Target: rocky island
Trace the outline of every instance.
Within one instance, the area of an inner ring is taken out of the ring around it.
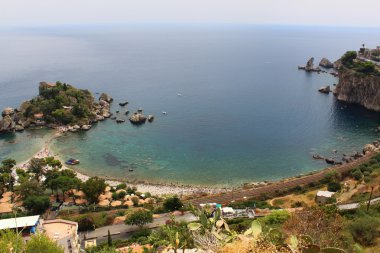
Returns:
[[[26,128],[34,126],[44,126],[52,128],[60,128],[71,131],[84,130],[89,130],[92,124],[105,119],[111,117],[110,108],[110,104],[113,100],[110,96],[104,93],[99,96],[99,101],[95,101],[94,97],[89,90],[78,89],[71,85],[59,82],[54,83],[40,82],[39,87],[39,95],[32,99],[24,102],[17,108],[5,108],[2,113],[2,120],[0,120],[0,133],[8,133],[16,131],[22,131]]]

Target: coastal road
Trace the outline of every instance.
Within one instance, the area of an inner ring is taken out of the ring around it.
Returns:
[[[112,239],[122,239],[124,240],[129,238],[133,232],[137,231],[139,228],[136,226],[125,225],[123,222],[122,224],[118,224],[106,226],[96,229],[93,231],[80,233],[79,236],[83,244],[84,234],[88,238],[96,238],[98,244],[102,242],[107,241],[108,237],[108,231],[109,229]],[[144,227],[152,229],[165,225],[166,221],[170,219],[170,214],[166,213],[167,214],[161,214],[160,218],[155,218],[152,223],[148,224]],[[198,219],[191,213],[186,213],[183,215],[175,216],[176,221],[183,221],[190,222]]]
[[[257,198],[263,195],[272,194],[294,188],[298,186],[306,185],[310,183],[317,182],[325,177],[329,172],[334,171],[340,173],[344,173],[348,172],[361,164],[366,162],[370,160],[376,153],[372,153],[358,159],[350,163],[345,164],[341,165],[336,165],[325,169],[321,171],[311,175],[307,175],[299,178],[294,178],[277,182],[264,186],[255,188],[234,190],[230,192],[216,194],[198,198],[194,199],[187,200],[186,204],[198,205],[204,203],[213,203],[228,204],[235,201],[239,201],[253,198]]]
[[[347,204],[337,205],[338,210],[351,210],[356,209],[360,207],[361,203],[349,203],[351,204]],[[376,198],[375,198],[371,200],[370,205],[373,205],[379,202],[380,202],[380,197]],[[364,202],[365,205],[369,204],[368,203],[368,201]]]

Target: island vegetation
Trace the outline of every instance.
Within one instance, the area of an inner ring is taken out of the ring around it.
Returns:
[[[57,128],[61,126],[66,126],[73,130],[83,129],[84,130],[89,130],[92,124],[110,117],[110,104],[113,99],[105,93],[101,94],[97,102],[90,91],[76,88],[69,84],[58,81],[54,83],[41,82],[39,85],[39,95],[32,99],[24,102],[17,108],[5,108],[2,113],[3,118],[0,122],[0,133],[6,133],[16,131],[21,131],[31,126],[45,126],[53,128]]]

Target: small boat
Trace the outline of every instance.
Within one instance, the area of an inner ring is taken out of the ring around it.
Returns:
[[[131,168],[130,167],[129,172],[133,172],[135,170]]]
[[[73,158],[70,159],[67,161],[66,162],[67,165],[76,165],[80,163],[80,161],[76,159],[71,159]]]
[[[166,111],[162,111],[162,114],[165,115],[168,113]]]

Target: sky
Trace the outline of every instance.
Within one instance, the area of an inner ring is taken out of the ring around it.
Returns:
[[[0,0],[0,26],[31,26],[103,24],[124,23],[226,23],[259,24],[279,24],[286,25],[290,24],[305,25],[338,26],[355,26],[380,27],[380,0],[374,0],[292,0]]]

